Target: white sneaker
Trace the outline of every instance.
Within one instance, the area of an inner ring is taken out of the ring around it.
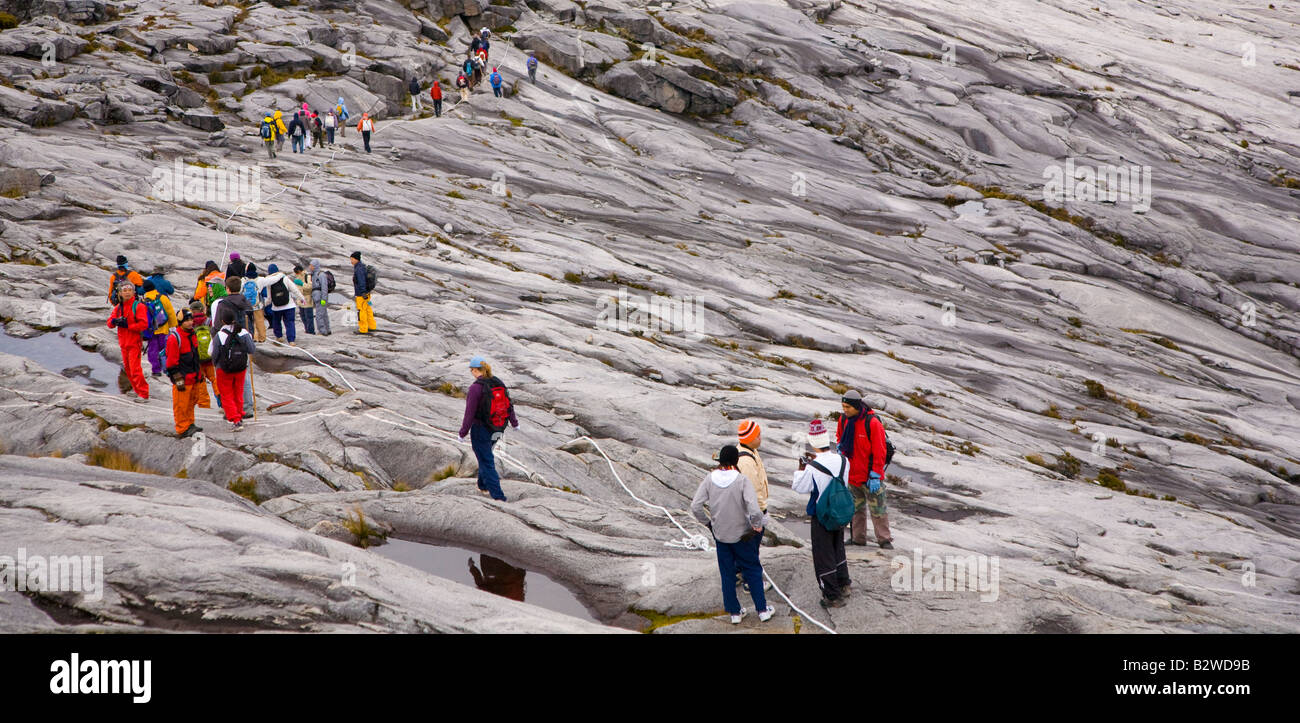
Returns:
[[[771,619],[774,615],[776,611],[773,607],[769,605],[766,610],[759,614],[759,620],[762,622],[766,622]]]
[[[743,606],[738,614],[732,615],[731,614],[730,619],[731,624],[739,624],[747,613],[747,611]]]

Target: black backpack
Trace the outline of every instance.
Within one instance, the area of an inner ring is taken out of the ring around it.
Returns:
[[[283,278],[270,286],[270,295],[273,306],[283,306],[289,303],[290,299],[290,293],[285,285],[286,281]]]
[[[239,334],[243,327],[236,325],[233,332],[228,332],[226,341],[219,346],[215,360],[216,367],[227,373],[238,373],[246,370],[248,366],[248,355],[243,345],[239,340]]]
[[[377,269],[372,265],[367,265],[365,273],[367,292],[373,291],[377,282]]]

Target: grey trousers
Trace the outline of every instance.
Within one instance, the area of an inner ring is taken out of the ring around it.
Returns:
[[[317,303],[314,307],[315,319],[315,329],[317,334],[327,334],[331,333],[330,324],[328,314],[328,306]]]

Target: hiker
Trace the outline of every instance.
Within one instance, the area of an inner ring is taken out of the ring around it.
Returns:
[[[241,325],[245,327],[257,318],[247,296],[243,295],[240,279],[226,279],[228,294],[212,302],[208,317],[210,326],[216,329],[213,319],[221,319],[222,309],[233,309]],[[244,410],[245,416],[253,413],[253,400],[251,390],[251,379],[245,376]],[[246,273],[255,281],[257,272],[254,264],[248,264]],[[215,368],[214,371],[214,388],[219,406],[222,402],[220,389],[215,382]],[[263,324],[263,338],[265,333],[265,328]]]
[[[293,118],[289,124],[288,129],[292,144],[292,153],[301,153],[305,152],[306,127],[303,120],[300,118],[299,113],[295,112]]]
[[[806,512],[811,519],[811,540],[814,570],[821,593],[821,605],[827,608],[842,607],[849,592],[850,581],[845,549],[843,528],[828,530],[817,517],[816,510],[819,497],[834,477],[847,482],[851,473],[850,462],[837,452],[830,449],[830,437],[821,418],[810,421],[808,442],[816,451],[816,455],[806,455],[800,459],[798,469],[793,475],[792,487],[795,492],[809,494]]]
[[[538,62],[535,56],[531,52],[526,59],[526,67],[529,78],[532,83],[536,85],[536,74]]]
[[[466,59],[462,65],[461,70],[469,82],[471,88],[474,81],[473,77],[474,67],[475,64],[473,55],[472,55]]]
[[[476,87],[483,81],[483,74],[484,62],[479,59],[479,56],[475,56],[471,61],[472,74],[471,79],[471,88]]]
[[[495,96],[499,98],[502,97],[502,87],[503,79],[497,68],[494,67],[490,76],[488,77]]]
[[[363,112],[362,118],[357,127],[358,131],[362,134],[364,146],[367,153],[371,153],[370,142],[371,135],[374,130],[374,125],[367,112]]]
[[[334,135],[339,126],[338,116],[332,108],[327,114],[324,121],[324,128],[326,135],[326,140],[329,145],[334,145]]]
[[[250,263],[246,268],[247,277],[241,288],[241,294],[247,301],[250,312],[244,325],[245,328],[252,327],[254,339],[258,343],[266,342],[265,296],[262,292],[264,287],[259,280],[259,273],[255,265]]]
[[[269,158],[274,159],[276,156],[276,150],[275,146],[276,132],[274,118],[268,114],[263,119],[260,125],[259,134],[268,153]]]
[[[461,97],[461,101],[468,101],[470,92],[469,87],[469,79],[465,73],[466,72],[461,72],[456,79],[455,86],[459,91]]]
[[[729,613],[731,624],[739,624],[747,612],[741,605],[736,594],[735,580],[738,566],[748,587],[760,620],[766,623],[775,613],[775,609],[767,604],[764,593],[763,576],[758,547],[751,541],[762,534],[764,516],[758,506],[753,486],[736,468],[740,453],[734,445],[726,445],[718,452],[719,466],[701,482],[692,500],[691,513],[703,524],[709,527],[715,540],[725,610]]]
[[[322,122],[317,113],[312,113],[309,122],[312,134],[312,141],[315,147],[319,148],[323,148],[324,144],[324,128]]]
[[[340,96],[335,107],[335,112],[339,120],[339,128],[340,138],[345,137],[345,129],[350,116],[345,104],[343,97]]]
[[[288,135],[288,131],[283,120],[281,110],[275,110],[274,115],[276,138],[276,147],[278,152],[282,152],[285,139]]]
[[[145,340],[147,344],[147,356],[150,362],[152,375],[156,377],[161,375],[165,365],[161,356],[164,352],[167,334],[178,324],[172,301],[166,296],[160,293],[151,279],[145,279],[143,286],[145,303],[154,322],[154,333]],[[165,321],[160,324],[158,316],[160,311]]]
[[[126,257],[119,254],[116,258],[116,268],[111,275],[108,299],[110,305],[118,303],[115,294],[122,281],[129,281],[138,293],[141,289],[145,280],[139,273],[131,269]]]
[[[166,370],[173,383],[172,397],[174,424],[178,437],[188,437],[203,429],[195,425],[195,408],[198,403],[200,390],[207,391],[201,370],[197,346],[198,342],[194,329],[194,316],[187,308],[182,313],[179,326],[167,335],[166,342],[166,356],[170,363]]]
[[[310,291],[312,304],[315,316],[315,324],[318,334],[328,337],[331,333],[327,304],[330,291],[332,275],[322,268],[318,259],[312,259],[309,266],[311,272],[312,286]]]
[[[366,265],[361,262],[361,255],[360,251],[354,251],[350,256],[353,269],[354,298],[358,312],[358,333],[363,334],[376,328],[373,312],[370,301],[371,290],[368,284],[368,273]]]
[[[230,422],[232,431],[241,431],[245,410],[245,385],[249,361],[255,352],[255,345],[251,336],[238,322],[238,315],[234,307],[224,307],[221,311],[221,326],[219,331],[213,335],[208,354],[214,359],[217,384],[226,420]]]
[[[196,337],[201,379],[197,385],[196,394],[197,405],[201,408],[207,409],[211,408],[211,399],[207,388],[208,384],[212,384],[214,396],[216,392],[214,367],[208,353],[211,337],[211,330],[208,324],[208,317],[202,301],[192,300],[189,306],[193,321],[193,327]]]
[[[442,108],[443,92],[439,80],[435,79],[431,87],[430,94],[434,107],[435,117],[440,117]]]
[[[209,285],[219,284],[224,285],[225,281],[225,277],[219,269],[215,261],[210,260],[205,262],[205,266],[198,276],[198,282],[194,293],[191,298],[202,300],[210,307],[212,294],[209,289]]]
[[[849,390],[841,400],[843,413],[837,424],[838,451],[850,461],[849,489],[855,499],[855,512],[851,525],[851,544],[866,545],[866,514],[869,509],[876,541],[882,549],[893,549],[892,538],[888,524],[885,489],[883,479],[886,450],[886,436],[881,422],[856,390]]]
[[[258,281],[259,288],[265,290],[269,297],[267,310],[271,317],[271,327],[277,342],[281,340],[282,335],[281,330],[282,325],[289,346],[296,346],[296,311],[298,304],[304,301],[302,294],[289,276],[279,271],[278,266],[273,263],[268,268],[268,275]]]
[[[463,441],[468,433],[478,464],[478,489],[488,494],[492,499],[502,501],[508,500],[501,489],[499,475],[496,469],[493,448],[501,437],[507,422],[517,429],[518,422],[505,385],[493,375],[490,365],[482,356],[474,356],[470,363],[470,372],[475,378],[467,393],[465,410],[458,437]]]
[[[242,259],[238,252],[232,252],[229,256],[229,261],[225,273],[225,278],[242,278],[245,274],[246,268],[246,264]]]
[[[124,369],[139,402],[146,402],[149,397],[149,388],[141,367],[142,341],[141,334],[149,329],[148,308],[135,297],[135,286],[127,279],[119,283],[117,294],[118,299],[107,322],[107,328],[117,328],[118,341]]]
[[[481,46],[475,56],[476,61],[479,66],[486,69],[488,59],[487,49]]]
[[[311,278],[300,264],[296,264],[293,269],[293,282],[298,288],[299,296],[297,300],[297,312],[299,316],[305,333],[315,335],[314,312],[310,299],[311,295]]]
[[[476,35],[471,38],[467,52],[467,56],[474,57],[482,45],[482,40],[481,35]]]
[[[422,111],[422,107],[420,101],[421,90],[420,85],[414,75],[409,82],[408,89],[411,95],[412,111],[415,115]]]
[[[739,459],[737,466],[738,471],[747,478],[754,487],[758,506],[766,522],[767,508],[769,496],[769,486],[765,466],[757,451],[761,443],[761,427],[752,420],[744,420],[738,426],[737,432]],[[764,530],[752,540],[756,551],[767,533],[765,523]],[[742,580],[742,585],[747,586]]]
[[[478,51],[482,53],[485,63],[490,49],[490,31],[486,26],[480,29],[480,42]]]

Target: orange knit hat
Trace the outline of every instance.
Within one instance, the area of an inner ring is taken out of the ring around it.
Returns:
[[[760,434],[760,426],[752,420],[744,420],[738,426],[738,439],[740,443],[748,445],[757,440]]]

